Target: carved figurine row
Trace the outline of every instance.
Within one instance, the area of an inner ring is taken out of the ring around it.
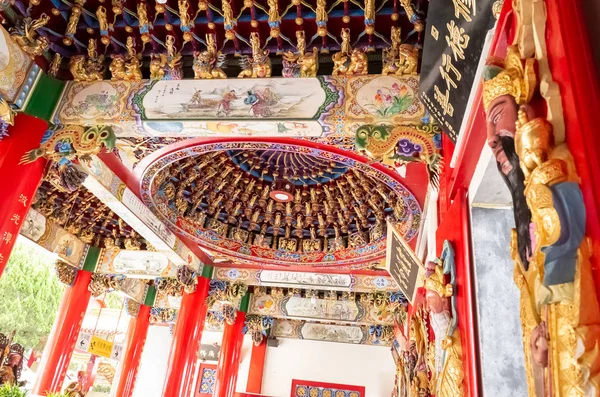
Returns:
[[[393,74],[397,75],[416,74],[419,54],[417,49],[410,45],[400,43],[400,28],[392,28],[392,46],[383,52],[383,64],[382,75]],[[317,48],[306,52],[305,31],[297,31],[297,53],[289,51],[283,54],[282,77],[315,77],[318,71],[319,55]],[[350,47],[350,30],[346,28],[342,30],[341,50],[333,55],[333,75],[363,75],[368,73],[368,59],[366,50]],[[223,79],[228,77],[224,71],[227,65],[226,57],[217,48],[214,35],[206,34],[206,50],[194,54],[193,68],[195,79]],[[151,54],[150,67],[150,80],[177,80],[183,78],[182,55],[176,48],[174,36],[168,34],[164,45],[167,53]],[[68,65],[75,81],[97,81],[102,80],[105,72],[104,55],[98,55],[95,40],[90,38],[88,46],[88,56],[80,55],[73,56]],[[252,55],[242,57],[240,62],[242,69],[237,78],[267,78],[273,75],[269,50],[262,50],[258,33],[253,32],[250,37]],[[114,54],[109,68],[112,80],[142,81],[141,63],[141,55],[136,53],[133,37],[127,37],[127,55]]]
[[[573,159],[565,143],[556,143],[552,123],[537,112],[530,104],[538,88],[535,59],[521,54],[521,47],[510,46],[503,62],[491,58],[484,72],[483,102],[487,117],[487,135],[498,165],[498,169],[512,193],[516,225],[512,235],[511,252],[515,262],[514,279],[521,292],[521,317],[529,395],[567,395],[572,396],[597,395],[600,391],[600,356],[597,345],[600,334],[600,312],[591,273],[590,250],[585,234],[586,216],[585,207]],[[547,86],[553,82],[549,72],[541,77]],[[532,30],[544,36],[543,18],[542,25]],[[553,123],[560,119],[560,115],[553,113]],[[535,58],[543,60],[544,54],[540,52]]]

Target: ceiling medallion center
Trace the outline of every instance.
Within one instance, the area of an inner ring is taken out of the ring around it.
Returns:
[[[142,196],[146,204],[175,232],[183,234],[216,253],[243,262],[283,265],[338,266],[372,263],[383,258],[385,253],[386,219],[392,218],[408,242],[417,235],[422,212],[415,198],[400,182],[384,173],[344,155],[300,144],[285,144],[261,142],[224,142],[215,144],[200,144],[170,153],[151,164],[145,171],[142,178]]]

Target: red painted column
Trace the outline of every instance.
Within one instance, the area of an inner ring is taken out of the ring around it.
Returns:
[[[37,148],[47,128],[47,122],[31,116],[20,114],[15,117],[14,126],[9,126],[8,131],[9,136],[0,139],[0,184],[1,188],[0,201],[0,276],[5,267],[22,225],[29,210],[33,198],[43,176],[46,163],[45,159],[40,159],[33,163],[25,165],[19,165],[20,158],[25,152]]]
[[[254,393],[259,394],[261,393],[265,359],[267,346],[267,340],[265,339],[257,346],[253,344],[249,369],[248,381],[246,391],[248,393]]]
[[[45,395],[50,392],[60,392],[62,387],[80,329],[87,309],[91,294],[87,289],[92,275],[91,272],[80,270],[73,285],[67,288],[63,296],[53,327],[42,356],[33,390],[33,394]]]
[[[190,395],[198,359],[198,351],[207,311],[206,299],[208,295],[210,278],[205,276],[207,272],[211,273],[213,268],[204,265],[203,276],[198,278],[198,284],[195,292],[191,294],[184,293],[175,328],[169,357],[165,384],[163,390],[162,397],[186,397]]]
[[[142,304],[137,317],[130,319],[127,335],[126,345],[122,365],[117,382],[117,389],[116,396],[123,397],[130,397],[133,392],[137,374],[150,323],[149,321],[150,307]]]
[[[244,335],[242,331],[245,323],[246,313],[249,301],[249,294],[246,294],[242,299],[240,306],[240,310],[237,312],[236,319],[233,325],[225,324],[222,342],[217,369],[215,385],[213,397],[232,397],[235,391],[237,380],[240,359]]]

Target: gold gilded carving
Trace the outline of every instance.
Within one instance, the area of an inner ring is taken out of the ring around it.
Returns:
[[[73,38],[76,31],[79,20],[83,10],[82,6],[83,2],[80,0],[75,2],[71,9],[71,14],[68,21],[67,27],[63,41],[64,45],[70,46],[73,42]]]
[[[513,46],[510,46],[504,64],[504,70],[501,71],[494,77],[483,82],[483,101],[486,111],[489,110],[491,102],[500,96],[507,95],[514,97],[518,105],[526,103],[530,101],[533,95],[536,84],[536,79],[534,67],[535,60],[531,59],[527,59],[523,67],[517,48]]]
[[[341,32],[342,42],[340,51],[332,56],[334,64],[332,75],[336,76],[339,75],[363,75],[368,73],[368,59],[365,51],[358,49],[352,49],[350,42],[350,29],[344,27]]]
[[[54,77],[57,77],[62,61],[62,57],[59,53],[55,53],[51,63],[50,63],[48,71],[49,74]]]
[[[9,103],[1,97],[0,98],[0,121],[3,123],[10,125],[14,125],[14,118],[16,114],[16,112],[14,111]],[[0,141],[2,137],[2,134],[0,131]]]
[[[464,372],[462,358],[462,347],[460,334],[457,325],[459,320],[450,313],[456,313],[455,292],[455,271],[454,252],[449,242],[445,240],[441,258],[428,264],[427,275],[424,282],[429,320],[435,336],[435,340],[429,352],[428,366],[432,375],[431,389],[432,393],[439,397],[464,396],[463,380]],[[446,282],[446,275],[450,275],[450,282]]]
[[[393,74],[398,76],[405,75],[416,75],[417,73],[419,53],[418,49],[414,46],[407,44],[401,44],[400,32],[401,32],[399,27],[392,27],[391,39],[392,43],[390,47],[382,50],[382,74],[385,75]]]
[[[314,77],[317,75],[318,65],[318,52],[316,47],[314,47],[312,52],[306,53],[305,31],[301,30],[296,32],[298,53],[296,54],[290,51],[283,54],[283,69],[282,73],[283,77]]]
[[[38,35],[38,29],[44,26],[49,22],[50,18],[47,14],[42,14],[39,18],[34,20],[30,17],[23,18],[17,22],[15,27],[10,29],[11,36],[21,48],[21,49],[32,57],[41,56],[48,47],[49,45],[49,40],[45,37]]]
[[[77,55],[70,58],[69,67],[71,73],[75,81],[98,81],[102,80],[105,69],[104,62],[104,55],[98,55],[96,48],[96,42],[94,39],[90,39],[88,46],[88,55],[87,60],[84,55]]]
[[[515,123],[514,146],[524,178],[524,194],[527,206],[531,213],[531,228],[533,235],[528,264],[524,263],[517,231],[513,230],[510,253],[515,261],[514,279],[521,293],[521,318],[529,395],[575,396],[595,395],[599,392],[600,364],[597,343],[600,332],[600,311],[592,279],[588,243],[585,234],[586,217],[584,204],[574,163],[568,148],[563,144],[558,144],[551,124],[548,119],[536,116],[532,107],[528,105],[536,88],[536,79],[533,59],[521,60],[517,46],[510,46],[502,69],[492,66],[484,84],[483,100],[487,113],[496,114],[499,101],[514,97],[514,105],[519,111],[502,113],[499,123]],[[500,165],[502,152],[495,151],[496,158]]]
[[[250,77],[253,78],[266,78],[271,77],[271,61],[269,57],[269,50],[262,50],[259,36],[257,32],[251,32],[250,40],[252,51],[252,57],[246,56],[242,57],[241,64],[243,69],[238,76],[238,78]]]
[[[193,67],[195,79],[211,79],[216,78],[221,79],[228,78],[222,68],[225,66],[226,60],[225,56],[221,52],[217,50],[215,39],[213,34],[206,34],[206,43],[207,47],[206,51],[200,52],[196,52],[194,55]]]
[[[167,77],[173,80],[179,80],[183,78],[182,65],[182,54],[175,49],[175,37],[171,35],[167,35],[164,45],[168,53],[154,54],[151,55],[150,66],[150,80],[161,80]]]

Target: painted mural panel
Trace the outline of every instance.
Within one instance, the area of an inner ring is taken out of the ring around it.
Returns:
[[[369,123],[377,121],[382,122],[388,120],[397,123],[405,123],[409,122],[420,123],[420,119],[425,115],[425,107],[419,100],[417,95],[419,84],[418,76],[404,76],[400,77],[394,76],[356,76],[348,79],[345,106],[346,118],[354,120],[359,120]]]
[[[360,344],[367,336],[360,326],[350,326],[330,324],[310,323],[304,323],[300,330],[303,339],[349,343]]]
[[[297,272],[293,272],[273,270],[265,270],[234,268],[216,268],[214,278],[225,281],[236,281],[243,282],[249,285],[256,285],[290,287],[298,287],[302,288],[313,287],[325,290],[351,290],[357,292],[369,292],[374,290],[397,291],[399,286],[388,276],[381,276],[357,274],[345,275],[321,273]]]
[[[313,300],[309,298],[295,297],[291,297],[284,302],[283,307],[284,312],[287,317],[326,319],[340,321],[358,321],[362,313],[361,312],[362,307],[359,307],[356,301],[339,301],[320,299]]]
[[[148,284],[143,280],[138,279],[134,278],[125,278],[120,285],[119,292],[139,303],[143,304],[145,300],[148,289]]]
[[[360,344],[380,346],[391,346],[391,341],[380,340],[376,341],[369,337],[369,325],[341,324],[333,324],[313,322],[309,322],[302,320],[277,319],[274,324],[271,332],[272,336],[283,338],[304,339],[330,342]]]
[[[365,306],[362,302],[353,300],[337,300],[304,298],[299,296],[289,296],[279,297],[267,294],[259,295],[252,294],[249,309],[249,314],[257,314],[279,318],[296,319],[319,320],[333,322],[344,322],[366,324],[374,324],[389,325],[393,324],[393,317],[392,313],[386,310],[378,310],[371,306]]]
[[[163,290],[158,290],[155,299],[153,306],[157,308],[172,309],[179,309],[181,305],[182,296],[173,296],[169,295]]]
[[[63,93],[63,96],[55,114],[55,119],[62,124],[81,124],[90,125],[102,123],[109,124],[135,120],[135,114],[127,104],[127,99],[134,88],[138,87],[142,84],[123,81],[110,81],[106,80],[99,82],[69,82]]]
[[[65,262],[75,267],[81,268],[83,264],[83,259],[86,249],[86,244],[78,238],[53,222],[49,221],[40,213],[32,209],[30,209],[26,217],[20,233],[24,236],[35,242],[44,248],[58,255]]]
[[[200,120],[205,119],[231,119],[235,120],[259,118],[280,119],[317,119],[320,107],[325,103],[326,95],[319,78],[295,79],[285,79],[263,79],[197,80],[178,81],[174,80],[164,80],[148,85],[146,89],[134,95],[132,103],[139,104],[143,120],[188,119]]]
[[[96,271],[101,273],[118,274],[123,274],[129,277],[151,278],[158,277],[175,277],[175,267],[169,260],[166,254],[160,252],[146,251],[137,251],[121,250],[117,248],[103,249]]]
[[[19,93],[28,75],[30,68],[33,63],[32,59],[24,53],[3,27],[0,27],[0,95],[6,100],[10,102],[16,102]]]
[[[259,281],[264,285],[278,285],[282,284],[298,286],[324,287],[345,288],[351,287],[354,282],[352,275],[334,274],[312,273],[289,272],[270,270],[263,270],[259,275]]]
[[[120,137],[152,136],[161,137],[235,136],[294,137],[307,137],[338,146],[350,148],[354,146],[348,139],[353,139],[357,128],[367,123],[421,124],[426,108],[417,100],[418,76],[388,76],[369,75],[349,77],[320,76],[316,78],[294,79],[277,78],[267,79],[187,80],[172,80],[132,82],[105,81],[92,83],[78,82],[69,83],[54,117],[56,124],[80,123],[90,124],[96,121],[113,125],[115,133]]]

